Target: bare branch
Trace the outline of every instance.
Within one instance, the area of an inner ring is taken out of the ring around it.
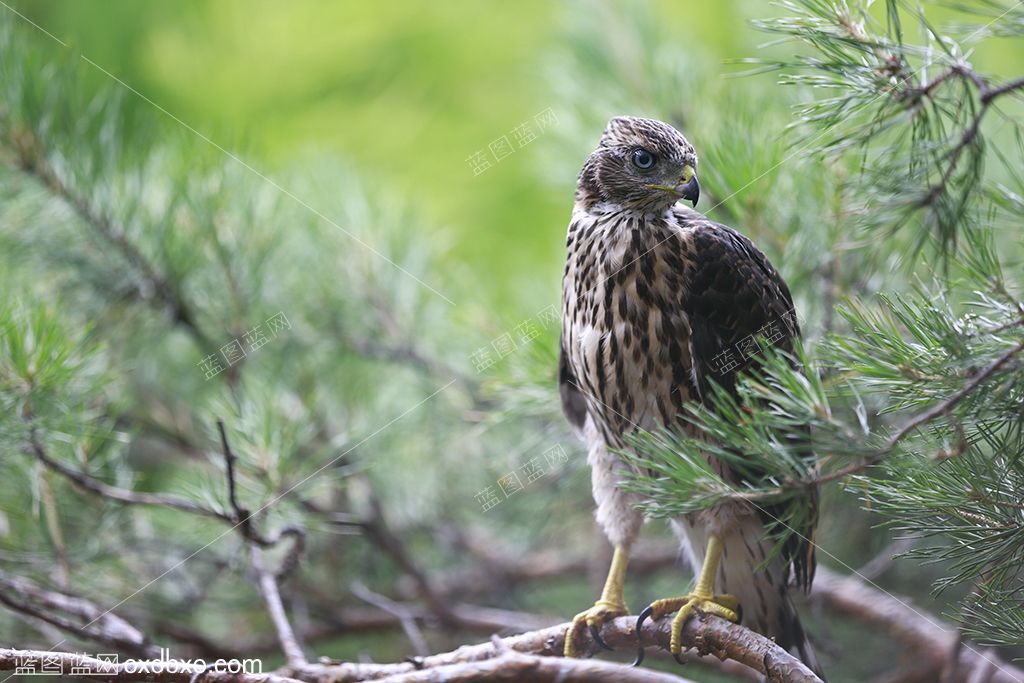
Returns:
[[[256,573],[261,593],[278,636],[282,651],[290,667],[299,668],[306,664],[307,660],[289,620],[281,598],[278,583],[278,575],[288,575],[298,563],[298,556],[304,544],[304,534],[295,527],[287,527],[272,541],[263,537],[253,525],[250,511],[238,502],[235,465],[237,459],[230,446],[223,421],[218,419],[217,423],[224,455],[229,504],[234,512],[235,526],[250,548],[251,563]],[[283,539],[286,534],[292,534],[295,540],[282,571],[276,573],[268,570],[263,560],[261,547],[271,546]]]
[[[290,667],[300,668],[308,662],[288,619],[280,594],[276,578],[265,566],[262,560],[262,552],[258,546],[254,544],[250,546],[252,564],[257,574],[260,589],[272,620],[283,652]]]
[[[157,656],[158,651],[147,636],[119,616],[84,598],[46,589],[28,580],[0,570],[0,601],[15,611],[43,621],[79,638],[108,645],[122,651],[145,657]]]
[[[366,664],[350,663],[313,665],[295,673],[306,680],[328,675],[334,683],[353,683],[366,680],[374,680],[463,663],[488,661],[502,655],[504,649],[548,657],[560,657],[569,623],[544,629],[502,639],[499,647],[494,643],[467,645],[450,652],[417,659],[415,663],[381,664]],[[819,679],[801,662],[770,640],[742,626],[714,617],[690,619],[683,628],[682,641],[685,648],[695,648],[698,653],[737,661],[765,675],[772,681],[786,681],[792,683],[821,683]],[[604,624],[600,632],[602,639],[615,649],[632,650],[636,647],[635,617],[622,617]],[[641,634],[641,642],[645,648],[656,647],[667,650],[670,642],[671,619],[646,624]],[[581,649],[584,654],[594,654],[600,648],[585,634]]]
[[[72,468],[49,456],[39,439],[36,428],[32,427],[30,431],[29,442],[31,453],[47,467],[68,479],[79,489],[123,504],[165,507],[227,522],[233,523],[233,519],[224,513],[202,506],[186,498],[167,494],[137,492],[109,485],[85,473]]]
[[[379,608],[396,617],[418,656],[426,656],[431,652],[416,622],[416,614],[405,606],[386,597],[372,591],[359,581],[351,586],[352,593],[366,602]]]
[[[276,580],[280,583],[285,583],[297,567],[305,548],[306,539],[304,530],[294,526],[286,526],[280,530],[276,537],[272,539],[271,545],[275,545],[288,536],[292,538],[292,544],[275,573]]]
[[[252,526],[251,514],[249,510],[238,503],[235,469],[236,457],[230,447],[223,421],[218,419],[216,423],[219,431],[225,463],[226,480],[228,492],[228,499],[234,514],[234,520],[235,526],[246,540],[253,540],[258,536]]]
[[[415,582],[419,596],[443,623],[450,626],[456,624],[457,620],[426,574],[419,568],[408,553],[405,545],[391,530],[387,523],[379,500],[371,487],[369,498],[371,511],[369,518],[363,521],[361,525],[368,537],[390,556],[397,566]]]

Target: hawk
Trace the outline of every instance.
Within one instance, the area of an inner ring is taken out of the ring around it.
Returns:
[[[567,241],[568,256],[563,278],[562,329],[558,374],[563,411],[587,445],[597,519],[615,550],[602,595],[592,607],[576,616],[565,638],[565,656],[576,655],[576,639],[587,626],[600,643],[598,624],[629,612],[622,595],[629,553],[643,523],[639,494],[620,488],[632,465],[619,455],[629,449],[629,433],[636,430],[693,429],[682,417],[686,404],[707,402],[713,383],[734,394],[737,377],[754,359],[723,364],[716,358],[771,324],[782,332],[775,344],[790,352],[800,336],[789,288],[764,255],[746,236],[676,202],[698,200],[697,156],[693,147],[674,127],[656,120],[624,116],[611,119],[596,149],[587,159],[579,175]],[[682,626],[693,612],[717,615],[735,622],[744,614],[747,625],[798,655],[812,669],[820,671],[788,594],[791,574],[798,586],[808,590],[814,573],[813,519],[762,569],[774,545],[765,532],[773,510],[744,503],[730,502],[671,520],[698,581],[689,594],[655,601],[638,617],[637,631],[646,618],[659,619],[673,612],[671,650],[678,658]],[[726,480],[741,483],[725,464],[709,458],[711,466]],[[816,508],[814,491],[802,503]]]

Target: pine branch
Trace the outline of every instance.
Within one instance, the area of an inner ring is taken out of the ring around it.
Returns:
[[[852,196],[873,197],[858,212],[865,223],[893,234],[908,225],[913,214],[920,212],[922,231],[915,237],[917,251],[934,236],[945,259],[976,218],[974,208],[986,193],[975,192],[984,181],[982,166],[985,149],[981,124],[999,98],[1024,88],[1024,78],[1016,78],[995,87],[966,61],[970,50],[960,47],[954,37],[940,34],[929,24],[922,11],[917,13],[930,44],[914,45],[906,43],[900,23],[901,2],[888,0],[886,23],[878,22],[863,3],[837,5],[809,0],[795,0],[785,5],[790,16],[755,23],[759,28],[807,44],[814,54],[781,61],[750,60],[768,70],[784,70],[783,83],[813,86],[812,92],[832,91],[802,106],[802,121],[809,124],[808,145],[837,156],[856,147],[861,181],[850,185]],[[939,69],[939,75],[924,83],[926,73]],[[1005,13],[994,18],[995,24],[1005,19]],[[971,40],[979,31],[971,31],[966,40]]]
[[[145,301],[157,300],[170,312],[173,322],[185,328],[195,339],[200,348],[210,348],[216,346],[199,326],[194,308],[181,294],[180,285],[158,269],[139,249],[131,240],[123,226],[118,225],[111,217],[103,214],[84,197],[74,191],[46,160],[38,142],[28,131],[22,130],[12,136],[11,142],[15,148],[20,169],[36,177],[56,196],[65,201],[86,224],[90,226],[118,251],[132,270],[138,274],[143,284],[136,289],[137,297]]]
[[[1024,77],[1010,81],[993,89],[982,76],[966,65],[958,64],[950,68],[947,74],[960,76],[977,87],[977,95],[981,105],[961,135],[959,141],[947,154],[946,160],[947,168],[942,174],[939,181],[930,187],[920,201],[922,206],[930,205],[947,190],[947,186],[965,149],[974,144],[979,134],[982,122],[992,103],[1001,96],[1024,88]],[[934,86],[948,79],[944,77],[940,77],[919,92],[924,96],[930,96]]]
[[[994,87],[986,85],[980,89],[980,98],[983,104],[987,105],[999,97],[1015,91],[1024,89],[1024,77],[1020,77],[1009,81],[1000,86]]]
[[[208,508],[188,499],[170,494],[138,492],[109,485],[92,476],[63,464],[49,455],[39,439],[37,430],[34,425],[29,431],[29,450],[46,467],[68,479],[73,485],[81,490],[122,504],[163,507],[215,519],[232,524],[236,521],[231,516],[219,511]]]
[[[632,456],[639,464],[669,478],[656,480],[637,475],[631,485],[639,489],[665,493],[675,477],[677,483],[686,483],[690,488],[689,501],[680,500],[669,506],[651,510],[659,515],[690,512],[727,500],[754,503],[776,502],[785,496],[861,473],[882,462],[896,451],[898,446],[919,428],[950,412],[967,398],[971,397],[1024,349],[1024,339],[1004,352],[945,399],[903,423],[881,445],[871,446],[833,416],[819,388],[802,396],[798,395],[799,372],[769,356],[763,372],[757,372],[741,386],[742,401],[716,391],[711,399],[715,407],[713,411],[698,411],[690,422],[704,434],[700,438],[666,434],[640,434],[634,444],[644,453],[663,454]],[[742,470],[744,458],[752,457],[751,445],[765,443],[760,452],[770,463],[766,480],[742,487],[723,481],[705,464],[704,454],[709,453]],[[813,431],[811,439],[792,439],[781,449],[775,447],[775,435],[788,433],[801,423]],[[855,461],[835,469],[825,469],[821,463],[852,454]],[[769,407],[745,414],[740,405],[756,405],[766,401]],[[804,463],[792,454],[802,452],[809,455]]]
[[[1024,341],[1008,350],[994,362],[978,373],[959,390],[945,400],[904,423],[888,440],[882,448],[870,457],[858,463],[854,463],[816,478],[815,483],[822,484],[844,478],[863,471],[877,464],[896,449],[897,445],[915,430],[927,423],[947,414],[958,404],[973,393],[987,380],[1004,366],[1015,356],[1024,350]]]

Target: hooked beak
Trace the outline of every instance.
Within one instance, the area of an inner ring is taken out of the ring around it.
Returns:
[[[675,193],[681,198],[692,202],[692,205],[695,207],[699,199],[700,189],[696,175],[692,175],[686,182],[681,181],[674,189]]]

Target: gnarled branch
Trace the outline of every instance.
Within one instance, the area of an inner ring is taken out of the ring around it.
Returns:
[[[550,657],[561,657],[565,634],[569,624],[565,624],[509,637],[489,643],[463,646],[453,651],[396,664],[329,663],[310,666],[295,671],[294,675],[308,681],[331,680],[335,683],[353,683],[411,674],[424,669],[434,669],[461,664],[487,662],[503,655],[506,651]],[[737,661],[767,676],[769,680],[791,683],[820,683],[820,679],[801,662],[772,641],[742,626],[709,616],[689,620],[682,630],[683,647],[696,649],[698,653]],[[599,634],[611,648],[633,651],[637,644],[634,617],[622,617],[606,623]],[[642,645],[646,648],[669,649],[671,619],[645,625],[640,635]],[[599,647],[585,633],[580,650],[586,654],[595,654]]]
[[[908,601],[873,587],[855,577],[844,577],[824,567],[818,567],[811,595],[812,599],[820,600],[830,608],[865,622],[882,627],[896,639],[910,648],[927,663],[934,680],[952,658],[957,671],[952,680],[969,681],[970,673],[991,666],[990,683],[1024,683],[1024,670],[1004,662],[993,652],[979,649],[976,645],[960,646],[961,638],[955,627],[939,618],[914,608]]]

